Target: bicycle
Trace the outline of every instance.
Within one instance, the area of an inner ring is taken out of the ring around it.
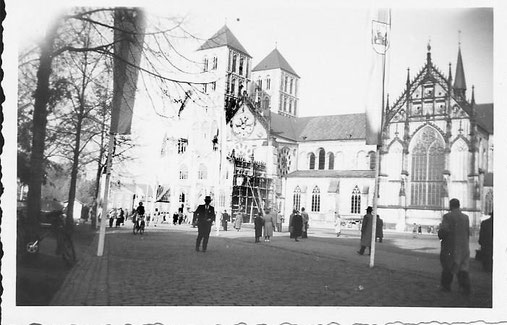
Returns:
[[[65,263],[69,266],[73,266],[76,261],[76,256],[74,246],[70,235],[65,230],[64,226],[65,214],[61,210],[56,210],[45,214],[46,219],[50,221],[50,224],[45,223],[41,223],[41,227],[48,229],[34,241],[28,242],[25,246],[25,250],[29,257],[31,254],[32,256],[37,255],[40,249],[40,244],[43,240],[45,238],[52,234],[55,236],[57,243],[56,250],[56,254],[61,256]]]
[[[134,235],[138,233],[142,235],[144,233],[145,225],[144,216],[139,216],[134,220],[133,233]]]

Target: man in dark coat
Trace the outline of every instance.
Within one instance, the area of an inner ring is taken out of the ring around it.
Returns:
[[[480,252],[481,256],[480,258],[483,265],[484,270],[491,272],[492,271],[493,257],[493,212],[489,218],[481,222],[479,237],[479,243],[481,246]]]
[[[255,241],[256,243],[260,242],[260,238],[262,235],[262,231],[264,223],[264,219],[258,214],[255,214],[254,222],[255,234]]]
[[[225,209],[222,215],[222,226],[224,231],[227,231],[228,225],[229,220],[230,222],[230,217]]]
[[[441,248],[440,259],[442,267],[441,280],[441,289],[444,291],[450,291],[454,274],[457,274],[458,283],[460,288],[464,294],[470,294],[469,263],[470,252],[469,247],[470,226],[469,221],[469,217],[461,212],[459,199],[451,199],[449,203],[450,208],[450,212],[444,215],[438,232],[438,236],[441,241]]]
[[[383,221],[377,213],[376,224],[376,239],[375,239],[377,242],[377,238],[380,243],[383,241]]]
[[[211,200],[211,196],[205,196],[205,205],[199,205],[194,214],[194,219],[196,220],[198,228],[198,236],[196,242],[196,251],[199,251],[201,241],[203,242],[202,247],[202,251],[206,253],[208,241],[211,229],[212,224],[215,220],[215,214],[214,207],[210,205]]]
[[[371,252],[372,229],[373,220],[373,216],[372,213],[373,209],[370,205],[366,211],[367,213],[363,218],[361,229],[361,246],[359,251],[356,252],[360,255],[363,255],[367,246],[369,249],[370,254]]]

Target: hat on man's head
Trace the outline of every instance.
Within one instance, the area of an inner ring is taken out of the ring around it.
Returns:
[[[204,201],[212,201],[211,196],[205,196],[205,197]]]
[[[370,206],[368,206],[366,210],[367,212],[368,213],[373,211],[373,208]]]

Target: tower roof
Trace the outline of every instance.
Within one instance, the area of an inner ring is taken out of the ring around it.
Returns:
[[[239,51],[251,58],[251,57],[243,46],[226,25],[225,25],[219,30],[209,39],[202,45],[200,46],[198,50],[203,50],[207,49],[220,47],[227,46],[234,49]]]
[[[276,47],[271,53],[266,56],[263,60],[252,69],[252,71],[258,71],[276,69],[281,69],[294,75],[299,78],[299,76],[277,49]]]
[[[458,56],[456,70],[454,85],[454,89],[465,90],[466,90],[466,84],[463,66],[461,51],[460,47],[458,50]]]

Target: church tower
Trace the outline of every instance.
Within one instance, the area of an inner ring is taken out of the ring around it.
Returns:
[[[457,100],[460,101],[466,101],[466,84],[464,71],[462,58],[461,51],[461,47],[459,47],[458,52],[458,54],[456,70],[453,89],[454,87],[454,94]]]
[[[236,110],[236,105],[243,94],[248,88],[251,80],[251,57],[243,46],[228,27],[225,25],[219,30],[197,50],[200,55],[203,63],[203,72],[210,72],[212,80],[217,80],[209,84],[204,84],[204,93],[214,92],[218,98],[216,99],[222,102],[226,113],[226,119],[228,122]]]
[[[276,47],[272,52],[265,57],[262,61],[253,68],[252,73],[252,81],[255,83],[258,93],[267,94],[270,99],[269,107],[271,111],[285,116],[294,117],[298,117],[299,110],[298,106],[299,102],[298,92],[299,84],[299,76],[279,51]],[[258,98],[261,102],[266,100],[263,98]]]

